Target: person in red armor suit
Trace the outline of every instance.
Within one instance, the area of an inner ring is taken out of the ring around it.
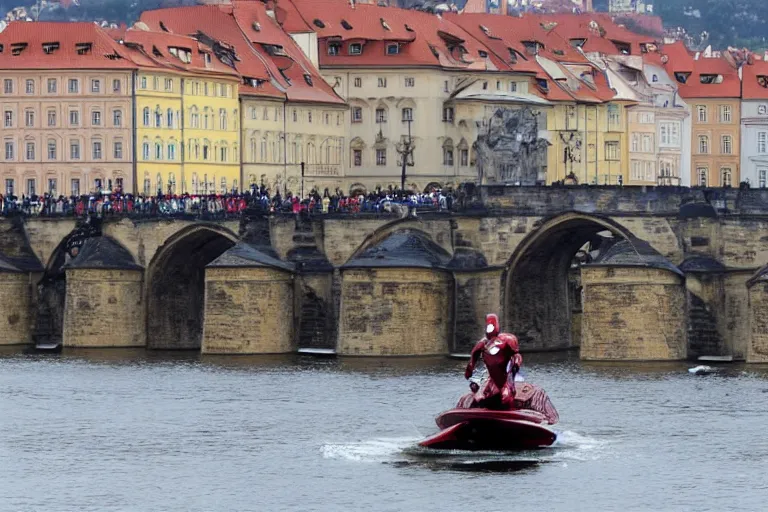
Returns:
[[[489,313],[486,317],[486,336],[476,344],[471,353],[470,359],[465,372],[465,379],[471,379],[477,361],[482,357],[491,380],[499,392],[502,408],[509,409],[513,408],[515,395],[514,378],[509,378],[509,373],[516,374],[522,364],[522,357],[519,351],[519,345],[517,337],[508,333],[500,333],[499,321],[497,315]]]

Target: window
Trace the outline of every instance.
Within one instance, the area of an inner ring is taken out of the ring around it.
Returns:
[[[12,94],[13,92],[13,80],[11,79],[5,79],[4,82],[4,93],[7,94]]]
[[[99,111],[93,111],[92,114],[92,126],[100,126],[101,124],[101,112]]]
[[[166,78],[164,82],[165,84],[165,90],[168,91],[172,91],[173,89],[173,80],[170,78]]]
[[[156,141],[155,146],[155,159],[158,160],[162,160],[163,158],[163,148],[162,143]]]
[[[608,121],[609,129],[614,128],[618,128],[620,124],[620,111],[618,105],[608,105],[607,109]]]
[[[52,195],[55,195],[55,193],[57,189],[57,180],[54,178],[49,178],[48,181],[48,185],[47,192]]]
[[[56,160],[57,156],[57,145],[55,140],[49,140],[47,146],[47,151],[48,159],[51,160]]]
[[[363,166],[362,165],[362,150],[356,149],[354,150],[353,151],[353,165],[357,167]]]
[[[443,165],[446,166],[453,166],[454,164],[454,153],[452,148],[444,148],[443,151]]]
[[[13,127],[13,112],[8,110],[7,109],[4,113],[4,127],[9,128]]]
[[[71,191],[70,191],[73,196],[79,196],[80,194],[80,180],[78,179],[72,179],[71,182]]]
[[[327,49],[328,55],[330,55],[334,56],[339,54],[340,53],[341,45],[338,43],[329,43]]]
[[[450,81],[446,80],[444,82],[443,92],[448,93],[449,91],[449,82]]]
[[[32,196],[36,195],[36,180],[32,178],[33,179],[27,179],[27,189],[26,191],[28,196]]]
[[[642,140],[642,151],[646,153],[650,153],[654,152],[653,143],[653,142],[652,138],[650,134],[644,134]]]
[[[94,190],[101,192],[103,184],[102,185],[102,180],[97,178],[98,179],[94,179]]]
[[[680,147],[680,122],[660,122],[660,147]]]
[[[113,126],[116,127],[121,127],[122,125],[122,111],[120,110],[117,110],[113,111]]]
[[[27,142],[26,145],[26,160],[30,161],[34,161],[35,159],[35,152],[36,154],[35,147],[35,143],[33,142]]]
[[[143,89],[147,89],[147,78],[146,76],[142,76],[140,80],[140,88]]]
[[[354,79],[354,87],[358,88],[362,87],[362,78],[358,77]]]
[[[509,92],[517,92],[517,82],[513,81],[512,80],[509,84]]]
[[[99,141],[93,141],[92,144],[92,158],[95,160],[100,160],[102,157],[102,143]]]
[[[166,112],[166,124],[168,128],[173,128],[174,126],[174,114],[172,109],[168,108]]]
[[[8,160],[14,160],[15,154],[14,148],[14,143],[6,140],[5,145],[5,159]]]
[[[386,166],[387,162],[387,154],[386,149],[376,149],[376,165],[379,166]]]
[[[159,88],[159,78],[155,76],[154,78],[153,76],[153,90],[158,90]]]
[[[362,52],[362,44],[360,43],[353,43],[349,45],[349,54],[352,55],[360,55]]]
[[[378,80],[378,87],[381,88],[386,88],[387,86],[387,79],[384,77],[379,77]]]
[[[732,154],[732,137],[729,135],[723,135],[721,139],[721,154],[729,155]]]
[[[68,86],[68,92],[71,94],[75,94],[79,92],[79,80],[77,79],[69,79]]]
[[[100,93],[101,89],[101,84],[99,79],[92,79],[91,82],[91,92],[94,93]]]
[[[55,110],[49,110],[47,114],[48,122],[48,126],[51,127],[56,127],[57,115]]]
[[[69,112],[69,121],[71,126],[78,126],[79,124],[79,111],[74,110]]]
[[[168,156],[168,160],[175,160],[176,158],[176,147],[175,143],[169,143],[167,150]]]
[[[615,161],[619,160],[620,155],[620,151],[619,142],[611,141],[613,142],[605,142],[605,159],[611,161]]]
[[[760,154],[764,154],[768,153],[768,132],[763,131],[758,133],[757,142],[757,152]]]
[[[119,93],[121,90],[121,80],[119,79],[113,79],[112,90],[113,88],[113,93]]]
[[[391,43],[393,44],[387,44],[386,49],[386,54],[389,55],[395,55],[399,54],[399,45],[395,43]]]
[[[158,108],[155,112],[155,127],[157,128],[161,128],[162,126],[162,113],[160,109]]]
[[[444,107],[443,110],[443,121],[446,122],[453,122],[454,118],[454,108],[452,107]]]
[[[768,177],[768,169],[760,169],[758,170],[759,182],[759,187],[762,188],[766,188]]]
[[[460,152],[460,164],[463,168],[464,167],[468,166],[469,162],[469,150],[467,149],[461,149]]]
[[[307,116],[308,122],[311,123],[313,118],[312,111],[308,111]]]
[[[704,135],[700,135],[698,138],[699,146],[699,154],[708,154],[709,152],[709,140],[708,136]]]
[[[730,187],[732,184],[732,172],[730,168],[721,168],[721,187]]]
[[[639,152],[639,136],[636,132],[632,134],[631,143],[631,152]]]
[[[227,130],[228,123],[227,122],[227,114],[225,109],[220,109],[219,114],[220,129],[223,130]],[[310,123],[311,121],[311,116],[310,118]]]
[[[377,108],[376,111],[376,123],[386,123],[387,121],[387,112],[385,109],[381,108]]]
[[[144,160],[149,160],[150,158],[150,145],[148,142],[144,142],[142,146],[142,156]]]
[[[70,158],[74,160],[79,160],[80,158],[80,145],[79,141],[74,140],[70,142]]]
[[[34,80],[30,79],[26,79],[26,94],[34,94],[35,90],[35,85]]]
[[[113,158],[117,160],[119,160],[123,158],[123,143],[119,141],[115,141],[117,142],[114,142],[113,151]]]
[[[209,158],[209,147],[207,143],[203,145],[203,160],[208,160]]]
[[[355,123],[361,123],[363,119],[362,107],[354,107],[352,110],[352,122]]]
[[[415,85],[415,78],[411,77],[405,77],[404,81],[405,87],[414,87]]]
[[[707,187],[707,182],[708,168],[704,167],[697,168],[698,181],[698,185],[701,187]]]
[[[722,105],[720,108],[720,123],[732,123],[732,111],[731,106],[727,105]]]
[[[707,107],[705,106],[700,106],[697,106],[698,122],[701,123],[706,123],[708,118],[708,114]]]
[[[220,161],[222,162],[226,162],[228,159],[228,148],[224,147],[221,147],[220,150]]]
[[[49,94],[53,94],[57,93],[57,80],[54,78],[49,78],[47,81],[47,90]]]
[[[402,121],[405,122],[409,121],[413,121],[413,109],[409,107],[407,107],[402,109]]]
[[[26,127],[34,127],[35,123],[35,116],[34,111],[29,111],[29,110],[25,112],[25,123]]]

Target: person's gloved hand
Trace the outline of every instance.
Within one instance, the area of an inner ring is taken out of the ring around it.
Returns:
[[[474,370],[473,365],[469,364],[466,369],[465,372],[465,379],[469,379],[472,377],[473,371]]]
[[[471,383],[470,381],[470,388],[473,393],[477,393],[479,389],[479,385],[476,382],[472,381]]]

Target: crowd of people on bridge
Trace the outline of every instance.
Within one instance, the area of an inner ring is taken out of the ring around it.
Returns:
[[[405,207],[410,211],[451,211],[464,206],[468,198],[463,188],[458,191],[435,188],[420,193],[395,189],[378,189],[370,193],[358,192],[348,195],[338,189],[332,193],[326,188],[322,194],[314,190],[302,198],[289,192],[272,194],[264,187],[253,186],[245,192],[215,195],[184,194],[178,195],[172,194],[152,196],[127,194],[119,191],[67,197],[48,194],[16,197],[0,195],[0,215],[5,216],[81,217],[90,215],[103,216],[124,216],[147,217],[184,216],[220,218],[236,217],[248,211],[270,214],[336,214],[389,213],[400,207]]]

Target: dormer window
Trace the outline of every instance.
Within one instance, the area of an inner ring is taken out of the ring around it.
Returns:
[[[522,41],[526,51],[530,55],[537,55],[542,48],[543,50],[543,45],[535,41]]]
[[[205,52],[203,55],[204,63],[206,67],[210,67],[212,63],[212,58],[210,53]]]
[[[329,43],[328,46],[328,55],[339,55],[341,48],[341,47],[340,43]]]
[[[45,54],[52,54],[52,53],[60,48],[60,44],[57,42],[51,42],[47,43],[43,43],[42,46],[43,50]]]
[[[261,31],[261,26],[259,22],[257,21],[255,21],[252,23],[252,27],[254,31],[259,32]]]
[[[479,50],[478,53],[478,55],[482,58],[486,58],[488,57],[488,53],[487,52],[483,50]]]
[[[380,22],[383,28],[388,31],[391,31],[391,28],[383,18],[380,18]]]
[[[304,74],[304,79],[308,86],[313,86],[313,83],[311,75],[307,74]]]
[[[92,43],[76,43],[76,51],[78,55],[83,55],[90,54],[92,49]]]
[[[27,43],[15,43],[11,45],[12,56],[17,56],[21,54],[27,47]]]
[[[723,78],[722,75],[714,74],[700,74],[700,83],[705,84],[719,84],[723,82]]]
[[[394,55],[399,54],[399,45],[395,43],[393,44],[387,44],[386,49],[386,54],[389,55]]]
[[[615,46],[619,52],[620,54],[627,55],[631,54],[631,46],[630,44],[618,41],[612,41]]]
[[[508,48],[508,49],[510,56],[510,63],[512,64],[516,64],[518,60],[518,52],[511,48]]]
[[[479,25],[479,27],[483,33],[487,36],[490,35],[490,31],[487,27],[483,25]]]
[[[341,26],[346,30],[352,30],[353,27],[352,26],[348,21],[344,20],[341,21]]]
[[[175,56],[180,60],[185,63],[191,63],[191,57],[192,53],[190,49],[177,47],[169,47],[169,53],[174,56]],[[208,55],[206,64],[210,64],[210,54],[205,54]],[[158,56],[161,56],[158,51]]]
[[[675,72],[674,74],[676,81],[682,84],[686,83],[691,74],[690,72]]]
[[[284,50],[284,48],[280,45],[266,44],[262,44],[262,46],[267,52],[271,56],[285,56],[287,55]]]
[[[549,88],[547,79],[537,79],[537,85],[542,91],[547,92],[548,92]]]
[[[454,108],[450,106],[447,106],[443,108],[443,122],[453,123],[454,119]]]
[[[349,54],[352,55],[360,55],[362,52],[362,44],[360,43],[351,43],[349,46]]]
[[[574,39],[570,39],[570,43],[572,47],[577,48],[583,48],[586,42],[586,39],[580,38],[576,38]]]
[[[654,74],[652,76],[652,81],[653,83],[657,83],[659,80],[659,79],[658,75]]]
[[[314,19],[313,22],[314,25],[319,28],[325,28],[325,24],[319,19]]]
[[[407,24],[405,24],[405,30],[409,32],[415,32],[413,28],[412,28]]]
[[[762,76],[757,76],[757,79],[758,85],[764,88],[768,88],[768,76],[760,75]]]

